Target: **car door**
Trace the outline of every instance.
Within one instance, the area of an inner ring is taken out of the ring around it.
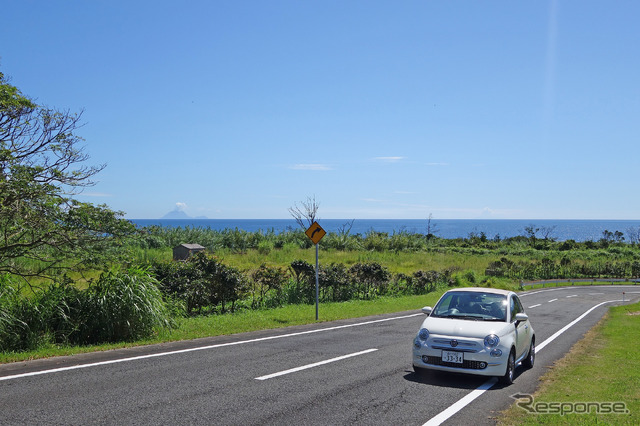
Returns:
[[[521,312],[525,313],[521,303],[516,295],[512,295],[510,303],[511,313],[511,321],[515,326],[516,358],[518,359],[524,356],[528,350],[530,339],[530,330],[529,321],[516,321],[515,318],[516,314]]]

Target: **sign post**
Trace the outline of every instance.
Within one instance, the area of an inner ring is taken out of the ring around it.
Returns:
[[[317,322],[319,319],[319,244],[315,244],[316,257],[315,276],[315,303],[316,301],[315,308],[315,318]]]
[[[316,322],[319,318],[319,243],[322,238],[326,235],[326,231],[315,221],[305,232],[309,239],[315,244],[316,252],[315,282],[316,288]]]

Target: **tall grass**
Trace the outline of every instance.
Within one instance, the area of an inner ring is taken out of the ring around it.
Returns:
[[[124,273],[117,271],[111,271],[104,273],[96,283],[86,290],[85,313],[90,314],[81,333],[81,343],[91,343],[125,341],[131,341],[147,337],[152,334],[155,329],[171,326],[170,312],[157,285],[157,281],[146,273],[143,269],[131,268]]]
[[[157,286],[157,281],[142,269],[131,268],[125,271],[115,270],[103,273],[97,281],[84,290],[75,287],[69,279],[64,279],[42,290],[38,290],[30,297],[25,296],[7,280],[0,280],[0,352],[32,350],[47,344],[80,345],[120,341],[131,341],[149,337],[158,329],[172,326],[172,316]]]

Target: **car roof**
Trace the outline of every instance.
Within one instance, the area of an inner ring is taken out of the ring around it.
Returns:
[[[490,293],[504,295],[508,295],[514,293],[514,292],[508,290],[489,288],[467,287],[457,288],[448,290],[448,292],[469,292]]]

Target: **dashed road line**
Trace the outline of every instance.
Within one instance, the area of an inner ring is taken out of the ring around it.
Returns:
[[[254,378],[257,380],[261,380],[261,381],[281,376],[300,371],[323,365],[342,360],[357,356],[362,355],[373,352],[379,350],[377,349],[373,348],[355,353],[349,354],[326,360],[302,366],[267,375]]]

